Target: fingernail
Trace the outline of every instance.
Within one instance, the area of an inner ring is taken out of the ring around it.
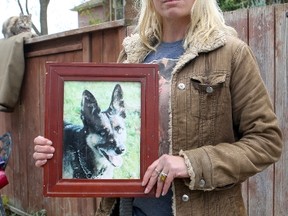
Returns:
[[[52,141],[48,140],[50,141],[47,141],[48,146],[49,145],[52,145]]]
[[[47,157],[49,159],[51,159],[53,156],[53,154],[48,154]]]
[[[146,195],[148,193],[148,189],[146,188],[144,192]]]

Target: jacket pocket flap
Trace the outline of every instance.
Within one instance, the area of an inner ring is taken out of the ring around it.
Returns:
[[[211,87],[211,89],[215,89],[222,86],[225,81],[226,77],[226,74],[212,74],[214,75],[204,76],[195,76],[191,77],[191,80],[193,85],[195,89],[199,90],[203,90],[207,91],[207,88]]]

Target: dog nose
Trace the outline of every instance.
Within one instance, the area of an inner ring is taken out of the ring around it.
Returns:
[[[123,147],[117,147],[115,151],[117,154],[121,154],[125,152],[125,148]]]

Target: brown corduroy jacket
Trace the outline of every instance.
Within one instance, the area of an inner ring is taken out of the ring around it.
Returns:
[[[173,183],[173,212],[175,216],[196,215],[206,216],[247,215],[241,193],[241,183],[251,176],[260,172],[278,160],[281,154],[282,146],[282,139],[276,116],[267,91],[261,78],[256,60],[248,45],[237,38],[218,32],[204,44],[200,42],[190,46],[180,58],[178,63],[175,67],[172,76],[170,102],[171,111],[170,118],[170,137],[171,143],[170,154],[184,156],[191,179],[175,179]],[[139,35],[135,34],[125,39],[123,43],[124,49],[119,58],[122,63],[141,63],[149,52],[141,42]],[[106,197],[95,215],[109,215],[114,204],[114,199]]]

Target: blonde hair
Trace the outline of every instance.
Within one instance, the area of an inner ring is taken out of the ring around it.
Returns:
[[[226,25],[223,14],[216,1],[217,0],[195,0],[195,1],[191,9],[191,20],[190,25],[186,31],[186,35],[184,39],[184,48],[186,48],[191,44],[198,42],[204,43],[215,31],[218,32],[220,31],[226,34],[237,36],[237,32],[231,27]],[[145,46],[150,49],[154,50],[157,45],[161,42],[162,38],[162,20],[160,15],[156,11],[152,0],[138,0],[138,7],[139,11],[138,16],[138,22],[134,31],[138,32]],[[151,34],[156,38],[157,42],[156,44],[151,44],[150,41]]]

